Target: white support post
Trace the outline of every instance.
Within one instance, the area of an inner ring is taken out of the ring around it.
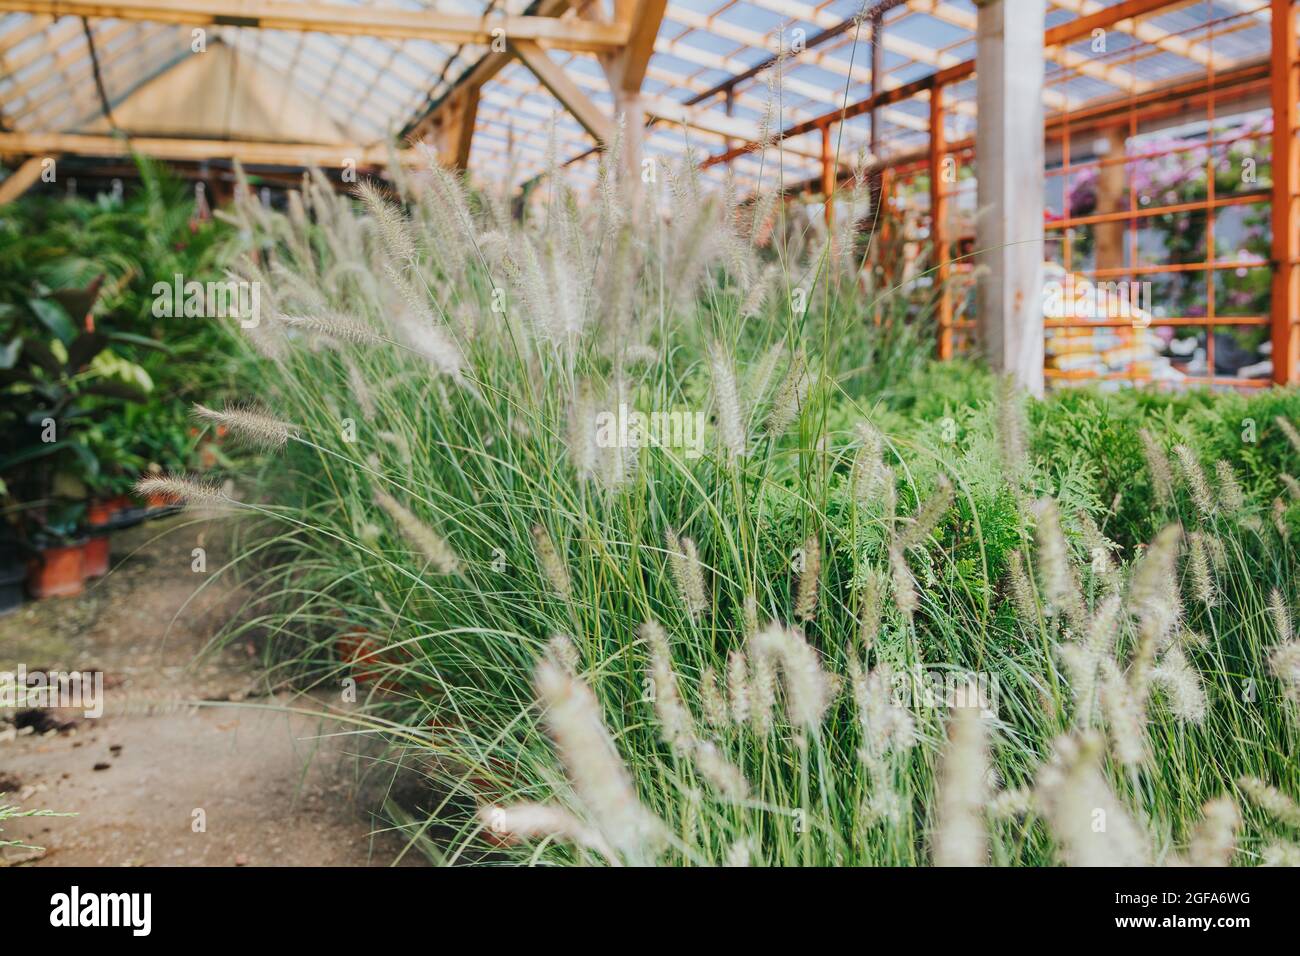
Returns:
[[[977,101],[976,163],[978,176],[977,265],[981,267],[978,288],[980,344],[993,370],[1011,375],[1018,385],[1035,395],[1042,395],[1044,347],[1042,269],[1043,256],[1044,150],[1044,111],[1043,107],[1045,0],[978,0],[976,69]]]

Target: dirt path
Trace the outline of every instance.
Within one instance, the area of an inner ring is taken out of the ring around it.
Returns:
[[[216,526],[175,517],[114,535],[113,571],[78,597],[32,602],[0,621],[0,671],[103,670],[105,715],[86,720],[80,712],[49,711],[36,726],[15,727],[13,711],[0,711],[0,792],[10,791],[4,802],[78,814],[67,818],[30,818],[11,821],[2,836],[45,847],[44,854],[0,849],[0,865],[389,865],[400,855],[405,841],[363,817],[362,801],[354,799],[360,767],[355,737],[323,736],[341,730],[335,722],[309,715],[290,715],[270,709],[289,697],[250,697],[260,685],[251,646],[227,647],[195,662],[219,627],[240,605],[239,594],[212,584],[195,598],[195,590],[209,576],[192,571],[192,548],[205,547],[209,571],[224,562],[222,535]],[[55,729],[47,719],[77,718],[75,726]],[[401,862],[417,863],[416,853],[407,853]]]

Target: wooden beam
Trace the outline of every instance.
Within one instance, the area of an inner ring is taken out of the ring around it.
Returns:
[[[479,89],[514,59],[513,54],[508,50],[500,52],[489,52],[456,79],[442,96],[405,127],[402,134],[405,139],[418,140],[430,136],[439,122],[438,117],[441,112],[452,108],[452,97],[461,89]],[[536,0],[527,10],[527,15],[536,18],[560,18],[570,7],[570,0]]]
[[[1212,52],[1203,45],[1169,33],[1151,22],[1131,19],[1138,14],[1126,15],[1112,7],[1107,7],[1097,0],[1053,0],[1054,5],[1071,11],[1081,16],[1088,15],[1104,17],[1108,15],[1115,17],[1113,24],[1099,23],[1100,28],[1111,26],[1119,32],[1130,35],[1163,51],[1175,54],[1204,66],[1211,66],[1216,70],[1227,70],[1235,63],[1232,59]],[[1185,4],[1177,4],[1175,0],[1169,0],[1168,6],[1172,8]],[[1258,6],[1261,0],[1248,0],[1253,5]]]
[[[489,45],[498,37],[530,41],[546,47],[592,52],[622,48],[627,38],[626,28],[619,24],[533,16],[503,16],[483,17],[426,10],[415,11],[321,3],[294,3],[281,0],[0,0],[0,12],[21,12],[59,16],[80,16],[201,26],[231,26],[455,43]]]
[[[248,165],[337,168],[351,162],[359,166],[382,166],[387,164],[390,155],[383,145],[364,146],[352,144],[337,145],[133,137],[129,140],[118,136],[56,133],[0,133],[0,153],[42,157],[59,154],[108,157],[127,156],[137,153],[164,160],[185,161],[201,161],[207,159],[236,159]],[[425,159],[412,150],[402,150],[397,155],[404,164],[423,166]]]
[[[22,196],[41,176],[43,157],[34,157],[25,160],[19,167],[11,172],[7,178],[0,183],[0,206],[6,205]]]
[[[589,133],[602,144],[609,143],[613,138],[616,128],[614,122],[589,99],[568,76],[563,67],[558,64],[539,46],[531,41],[512,39],[509,46],[534,75]]]
[[[666,0],[615,0],[616,21],[625,29],[625,44],[606,68],[616,92],[639,93],[645,76],[649,61],[653,53],[666,6]]]

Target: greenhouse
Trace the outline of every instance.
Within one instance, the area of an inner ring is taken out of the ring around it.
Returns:
[[[239,866],[1271,867],[1300,865],[1300,578],[1291,539],[1300,521],[1300,1],[1278,0],[0,0],[0,862],[8,867]],[[1114,892],[1104,919],[1129,912]]]

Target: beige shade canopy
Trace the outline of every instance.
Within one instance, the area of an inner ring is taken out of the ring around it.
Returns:
[[[112,113],[118,127],[138,136],[179,137],[296,143],[343,144],[352,140],[343,127],[318,108],[286,75],[218,41],[208,47],[203,56],[190,56],[131,91]],[[106,133],[113,129],[102,114],[77,132]]]

